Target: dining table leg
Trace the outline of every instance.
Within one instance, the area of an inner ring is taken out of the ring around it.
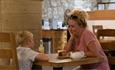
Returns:
[[[63,67],[56,67],[44,66],[46,67],[42,66],[42,70],[63,70]]]
[[[49,66],[42,66],[42,70],[53,70],[53,67]]]
[[[56,68],[58,67],[53,67],[53,70],[63,70],[63,67],[60,67]]]
[[[56,67],[58,68],[54,67],[53,66],[53,70],[79,70],[80,68],[80,66],[69,66],[67,67]]]

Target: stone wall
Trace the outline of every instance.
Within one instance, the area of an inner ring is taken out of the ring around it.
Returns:
[[[97,1],[98,0],[44,0],[43,3],[43,10],[42,8],[43,12],[43,17],[42,15],[43,19],[51,19],[61,21],[63,21],[64,17],[64,13],[66,9],[81,8],[81,7],[85,9],[89,9],[88,8],[92,10],[96,9]]]
[[[43,19],[53,19],[62,21],[63,19],[64,11],[68,8],[73,8],[74,4],[74,0],[44,0],[43,5]]]

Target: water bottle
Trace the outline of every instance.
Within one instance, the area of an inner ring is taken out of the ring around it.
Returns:
[[[40,40],[39,52],[42,53],[44,53],[44,49],[43,42],[44,41]]]

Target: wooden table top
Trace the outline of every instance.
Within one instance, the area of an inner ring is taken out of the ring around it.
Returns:
[[[58,59],[57,62],[51,62],[51,61],[39,61],[34,63],[35,65],[40,65],[40,66],[51,66],[51,67],[64,67],[64,66],[80,66],[80,65],[85,65],[85,64],[93,64],[93,63],[98,63],[104,60],[102,58],[98,58],[98,57],[86,57],[79,60],[66,59],[69,60],[69,61],[66,62],[64,61],[64,62],[58,62]],[[62,60],[63,61],[63,59]],[[71,61],[70,61],[71,60]]]

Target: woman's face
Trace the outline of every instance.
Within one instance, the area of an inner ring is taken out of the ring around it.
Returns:
[[[79,34],[80,26],[78,24],[78,22],[72,19],[69,19],[68,22],[68,29],[71,35],[76,36],[77,36],[78,32]]]

